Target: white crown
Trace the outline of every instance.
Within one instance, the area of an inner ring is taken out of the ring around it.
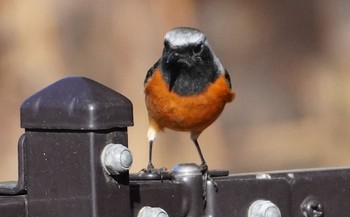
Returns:
[[[214,62],[218,68],[219,73],[224,74],[225,70],[223,66],[218,58],[214,53],[206,39],[206,37],[202,32],[198,30],[193,28],[183,27],[179,27],[173,29],[166,33],[164,40],[169,43],[170,47],[182,47],[187,46],[191,44],[199,44],[200,42],[205,44],[210,50],[211,51],[213,56]]]
[[[182,27],[178,27],[180,28],[175,28],[166,33],[164,40],[168,42],[171,47],[177,47],[186,46],[190,44],[197,44],[201,42],[203,42],[202,43],[206,41],[206,37],[203,33],[198,30],[190,28]]]

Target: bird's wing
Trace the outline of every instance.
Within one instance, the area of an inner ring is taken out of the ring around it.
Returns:
[[[145,78],[144,83],[144,85],[146,85],[148,81],[152,76],[155,70],[159,65],[160,64],[160,60],[158,60],[148,71]]]
[[[230,76],[227,70],[225,68],[225,74],[224,72],[226,82],[229,88],[232,89],[231,80]]]

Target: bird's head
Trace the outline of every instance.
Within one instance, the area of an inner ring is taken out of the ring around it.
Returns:
[[[185,27],[181,27],[170,30],[165,36],[164,40],[163,59],[163,63],[168,64],[174,65],[178,65],[182,67],[191,67],[203,60],[203,58],[210,56],[210,51],[206,37],[203,33],[196,29]]]
[[[191,77],[205,76],[206,72],[211,73],[215,73],[218,71],[225,71],[222,65],[211,49],[206,37],[202,32],[194,28],[184,27],[178,27],[167,32],[164,38],[164,47],[161,60],[162,68],[170,72],[169,77],[169,90],[172,90],[176,80],[181,73],[188,73],[184,76]]]

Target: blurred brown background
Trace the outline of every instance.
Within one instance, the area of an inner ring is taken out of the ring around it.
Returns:
[[[148,148],[146,134],[148,121],[144,104],[143,81],[146,72],[161,55],[164,34],[170,29],[177,26],[194,26],[205,32],[214,50],[230,73],[237,96],[236,100],[227,106],[219,120],[202,134],[199,139],[210,168],[228,168],[231,173],[316,167],[347,166],[350,162],[350,1],[343,0],[285,1],[246,1],[242,0],[192,1],[119,1],[105,0],[99,1],[41,0],[33,1],[5,0],[0,3],[0,180],[15,180],[17,176],[17,141],[22,132],[19,121],[19,107],[26,98],[55,81],[67,76],[86,76],[106,85],[130,98],[134,105],[135,126],[129,129],[129,145],[134,155],[133,173],[146,166]],[[171,168],[177,162],[199,162],[199,158],[188,134],[167,131],[155,141],[154,164]]]

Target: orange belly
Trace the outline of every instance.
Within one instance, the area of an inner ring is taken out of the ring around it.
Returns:
[[[148,110],[150,125],[156,129],[161,130],[164,128],[180,131],[187,131],[199,134],[207,127],[214,122],[223,110],[226,103],[232,101],[235,95],[228,86],[223,75],[218,78],[214,83],[210,84],[206,90],[200,94],[191,96],[181,96],[173,92],[169,92],[168,85],[165,83],[159,70],[156,70],[151,78],[146,85],[145,89],[146,101],[146,105]]]

